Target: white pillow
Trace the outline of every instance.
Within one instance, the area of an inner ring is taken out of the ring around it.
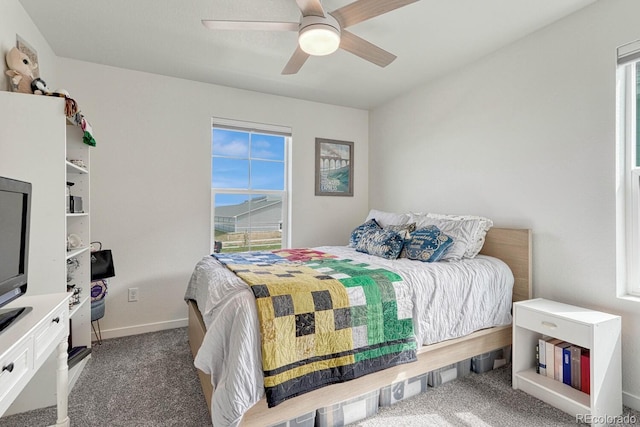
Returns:
[[[437,227],[445,234],[452,238],[454,242],[444,254],[441,260],[459,260],[463,258],[472,258],[476,256],[483,246],[487,228],[487,224],[492,224],[491,220],[487,223],[486,219],[470,218],[460,218],[460,219],[434,214],[434,216],[429,215],[421,217],[417,222],[416,226],[418,229],[433,225]]]
[[[371,209],[365,221],[365,222],[371,219],[375,219],[378,224],[382,227],[385,227],[391,225],[402,225],[407,223],[409,218],[408,214],[400,213],[396,213],[381,211],[375,209]]]
[[[486,234],[493,225],[493,221],[490,219],[485,217],[470,215],[449,215],[432,213],[428,213],[427,216],[433,218],[457,220],[468,220],[476,223],[476,229],[469,237],[469,244],[466,249],[464,257],[467,258],[474,258],[480,251],[484,243]]]
[[[429,216],[428,215],[427,213],[421,213],[423,212],[417,213],[414,212],[410,212],[406,215],[408,215],[408,221],[409,223],[414,222],[418,222],[425,217]]]

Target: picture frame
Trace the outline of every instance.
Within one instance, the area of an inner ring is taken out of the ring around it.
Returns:
[[[315,143],[315,196],[353,196],[354,172],[354,142],[327,139],[321,138],[316,138]]]
[[[34,64],[36,66],[33,72],[33,79],[40,77],[37,51],[26,41],[20,35],[16,34],[16,48],[27,56],[33,65]]]

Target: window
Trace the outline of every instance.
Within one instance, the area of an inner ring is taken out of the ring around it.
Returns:
[[[616,96],[617,100],[616,113],[617,152],[616,157],[616,173],[617,256],[618,296],[629,295],[640,296],[640,135],[637,131],[639,119],[640,87],[640,41],[620,47],[618,51],[618,65],[616,83]]]
[[[233,252],[251,250],[271,250],[286,247],[288,239],[288,150],[291,140],[289,128],[218,119],[214,119],[212,131],[212,206],[213,228],[212,249],[216,252]]]

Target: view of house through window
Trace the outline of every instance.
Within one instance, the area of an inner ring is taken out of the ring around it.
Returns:
[[[640,116],[640,42],[635,42],[618,49],[617,94],[617,172],[616,190],[617,206],[617,253],[620,258],[618,264],[619,289],[618,294],[629,294],[640,296],[640,134],[637,130]]]
[[[252,250],[269,250],[281,248],[286,245],[288,201],[287,184],[287,154],[290,141],[290,130],[286,128],[218,119],[214,119],[212,133],[212,214],[213,220],[212,247],[215,252],[234,252]]]

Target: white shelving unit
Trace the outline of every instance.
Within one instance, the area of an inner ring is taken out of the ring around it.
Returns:
[[[71,282],[82,288],[81,303],[70,308],[70,333],[72,345],[91,345],[90,296],[90,147],[82,143],[82,132],[79,127],[68,125],[64,113],[64,100],[60,98],[0,91],[0,115],[4,123],[0,130],[0,175],[32,183],[32,201],[27,296],[67,292],[67,260],[76,257],[80,263],[80,268],[74,274]],[[55,382],[55,361],[53,357],[45,362],[51,367],[39,371],[6,413],[9,414],[56,404],[55,388],[49,386]],[[66,181],[74,182],[72,194],[83,198],[83,213],[66,213]],[[67,237],[71,232],[81,237],[83,246],[67,252]],[[69,370],[69,391],[74,384],[86,362],[85,360]],[[82,159],[86,167],[78,167],[68,160]]]
[[[513,343],[512,350],[513,388],[522,390],[568,413],[578,416],[595,426],[607,425],[606,417],[614,417],[622,414],[621,365],[621,317],[614,315],[538,298],[514,303]],[[556,338],[590,350],[590,394],[586,394],[552,378],[536,373],[536,347],[539,339],[548,337]]]
[[[90,264],[91,241],[90,228],[90,147],[82,142],[82,131],[77,127],[68,124],[66,134],[66,178],[65,187],[69,181],[74,184],[70,189],[70,195],[82,197],[82,212],[66,212],[66,235],[74,234],[80,237],[81,245],[75,248],[67,248],[66,260],[77,259],[79,267],[67,277],[67,284],[81,288],[80,303],[70,307],[70,317],[71,321],[70,330],[70,343],[72,347],[81,346],[91,347],[90,292],[91,281]],[[69,381],[71,389],[79,376],[88,359],[88,357],[69,369]],[[82,161],[84,168],[72,163],[77,160]]]

